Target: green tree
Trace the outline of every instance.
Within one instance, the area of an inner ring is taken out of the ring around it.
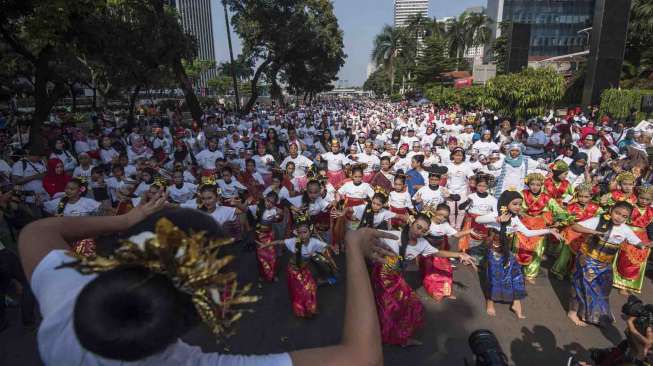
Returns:
[[[0,13],[0,49],[7,51],[0,55],[0,64],[22,63],[14,69],[21,72],[30,85],[28,90],[34,98],[35,108],[31,123],[30,145],[35,152],[41,152],[46,144],[42,131],[42,123],[47,120],[50,112],[57,100],[64,95],[68,89],[65,83],[66,78],[60,73],[63,69],[75,67],[74,49],[68,42],[69,34],[74,31],[73,23],[75,19],[84,18],[101,6],[102,2],[98,0],[34,0],[30,1],[18,0],[4,0]]]
[[[285,74],[294,89],[305,89],[306,84],[302,83],[301,77],[308,75],[319,82],[318,87],[324,87],[323,80],[335,78],[334,69],[339,70],[344,63],[342,32],[339,27],[330,0],[296,0],[278,1],[256,0],[226,0],[232,13],[232,23],[242,42],[244,57],[257,66],[250,81],[251,91],[249,100],[243,111],[251,110],[259,94],[258,86],[260,77],[264,76],[274,86],[277,82],[277,78],[281,73]],[[278,91],[278,85],[274,89]]]
[[[497,75],[504,74],[507,72],[506,67],[508,52],[508,42],[507,35],[509,31],[511,24],[510,20],[506,20],[499,23],[500,36],[495,39],[490,49],[491,57],[495,62],[497,66]]]
[[[441,73],[451,70],[455,67],[455,61],[447,57],[447,41],[436,35],[433,35],[424,40],[424,49],[421,57],[419,57],[415,74],[416,78],[415,81],[417,85],[423,86],[430,83],[439,82]]]
[[[223,74],[221,74],[214,78],[208,80],[207,85],[215,91],[219,95],[225,95],[232,91],[233,87],[231,77]]]
[[[400,48],[400,40],[402,36],[401,31],[388,25],[385,25],[381,32],[375,37],[373,49],[371,57],[373,62],[379,67],[382,67],[388,73],[388,77],[390,81],[390,94],[394,93],[395,74],[396,70],[396,64]]]
[[[523,119],[545,114],[549,109],[554,108],[561,99],[564,91],[564,78],[554,70],[549,68],[534,69],[530,68],[521,72],[498,76],[488,81],[482,101],[484,105],[496,111],[501,115],[510,116]]]
[[[387,72],[381,67],[374,71],[367,79],[363,85],[363,90],[368,91],[373,91],[377,97],[381,97],[385,95],[390,95],[390,81]]]
[[[653,83],[651,79],[653,72],[653,0],[634,0],[631,5],[630,19],[623,66],[622,71],[622,78],[621,86],[628,88],[653,88]]]

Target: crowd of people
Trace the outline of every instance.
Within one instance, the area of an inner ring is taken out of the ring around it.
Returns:
[[[308,106],[284,107],[258,106],[248,115],[237,115],[221,107],[208,109],[201,121],[185,122],[180,113],[150,108],[141,112],[133,124],[101,114],[91,116],[83,127],[54,122],[49,131],[50,150],[44,155],[24,143],[29,140],[29,130],[20,129],[13,140],[20,145],[8,160],[0,160],[5,206],[14,201],[22,203],[31,216],[121,216],[164,195],[169,205],[205,212],[242,247],[256,250],[259,286],[273,286],[279,277],[279,258],[285,251],[291,256],[287,269],[288,293],[295,316],[309,318],[319,313],[318,288],[343,281],[335,258],[350,250],[344,245],[347,234],[362,228],[382,229],[392,235],[382,239],[385,256],[371,265],[371,279],[382,343],[404,346],[420,344],[413,336],[423,322],[423,303],[403,276],[412,262],[418,266],[425,291],[436,301],[456,298],[452,285],[457,262],[485,272],[484,289],[487,315],[495,316],[495,303],[508,303],[518,319],[527,316],[521,302],[540,274],[543,259],[555,260],[551,273],[572,283],[569,319],[579,327],[613,320],[608,298],[613,287],[623,294],[640,294],[653,236],[653,174],[646,149],[651,145],[653,122],[632,123],[598,115],[596,111],[571,110],[564,116],[542,116],[524,121],[505,119],[489,111],[472,111],[366,100],[362,101],[324,101]],[[77,256],[92,258],[96,255],[95,239],[76,238],[72,247]],[[22,311],[35,303],[27,298]],[[15,280],[26,285],[24,276]]]

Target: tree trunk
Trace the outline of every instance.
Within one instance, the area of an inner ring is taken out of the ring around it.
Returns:
[[[30,125],[30,138],[29,143],[31,148],[31,152],[38,154],[44,154],[47,142],[44,138],[42,128],[43,122],[47,121],[50,112],[54,104],[65,91],[65,87],[62,83],[57,83],[49,95],[48,92],[48,82],[50,74],[49,62],[50,58],[50,50],[46,48],[40,53],[35,66],[34,98],[35,102],[35,110]]]
[[[134,115],[135,107],[141,87],[140,85],[137,85],[130,95],[129,102],[129,111],[127,123],[129,127],[134,125]]]
[[[278,72],[279,72],[281,67],[279,63],[275,63],[272,68],[269,76],[270,82],[271,80],[270,93],[271,99],[277,101],[282,106],[284,102],[281,88],[278,84],[277,79]]]
[[[269,66],[272,61],[269,57],[258,67],[251,81],[251,94],[249,99],[242,111],[243,114],[248,114],[251,110],[257,100],[259,95],[257,85],[259,79],[265,69]]]
[[[97,88],[93,87],[92,89],[93,93],[92,100],[92,108],[94,112],[97,108]]]
[[[193,86],[185,71],[181,62],[181,58],[176,58],[173,62],[173,69],[177,81],[184,94],[185,98],[187,104],[193,119],[199,123],[201,123],[202,114],[202,109],[196,96],[194,91]]]
[[[77,99],[75,91],[74,84],[70,84],[69,87],[70,92],[72,100],[72,111],[73,113],[77,112]]]

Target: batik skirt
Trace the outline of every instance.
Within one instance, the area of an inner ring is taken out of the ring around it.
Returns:
[[[586,255],[582,254],[577,257],[575,269],[572,275],[572,284],[574,291],[572,295],[570,310],[575,310],[583,321],[595,324],[599,324],[601,319],[614,320],[610,307],[609,300],[609,296],[613,283],[613,266],[611,262],[602,262]]]
[[[509,253],[509,257],[506,264],[503,253],[499,253],[489,248],[487,254],[487,261],[486,274],[487,276],[485,294],[486,298],[493,301],[508,303],[525,298],[527,296],[525,287],[524,276],[521,265],[518,264],[513,253]]]
[[[287,280],[292,309],[294,314],[298,317],[307,318],[314,316],[317,312],[317,285],[311,272],[308,265],[304,265],[298,268],[295,264],[289,264],[287,268]]]

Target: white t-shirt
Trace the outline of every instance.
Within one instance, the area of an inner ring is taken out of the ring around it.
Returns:
[[[387,221],[397,216],[395,213],[385,209],[381,209],[378,213],[374,214],[373,223],[375,227],[379,225],[384,221]],[[352,207],[353,215],[356,220],[362,220],[367,204],[363,204]]]
[[[299,155],[295,158],[290,157],[292,156],[287,156],[280,165],[281,169],[285,169],[288,162],[293,162],[295,165],[295,169],[293,175],[295,177],[302,177],[306,176],[307,171],[313,164],[313,162],[305,156]]]
[[[219,150],[213,151],[208,150],[210,149],[205,149],[196,155],[196,159],[198,164],[202,168],[206,170],[215,170],[216,168],[215,161],[220,158],[222,158],[225,156]]]
[[[112,162],[113,160],[119,156],[119,153],[112,147],[108,148],[110,149],[100,149],[100,156],[103,164],[108,164]]]
[[[278,203],[282,201],[284,199],[289,199],[290,195],[288,189],[285,187],[281,187],[278,193],[277,192],[278,198]],[[266,197],[268,193],[269,193],[273,190],[272,186],[268,186],[263,192],[263,197]]]
[[[197,185],[186,182],[185,181],[180,189],[175,185],[170,186],[167,190],[169,194],[169,196],[173,201],[181,204],[188,201],[192,199],[197,190]]]
[[[63,216],[87,216],[95,214],[98,210],[100,206],[100,203],[92,199],[84,197],[81,197],[77,202],[73,203],[67,203],[63,211]],[[44,205],[44,210],[50,214],[53,215],[57,214],[58,206],[61,201],[62,197],[45,202]]]
[[[329,204],[322,198],[318,197],[315,201],[309,203],[308,212],[309,216],[315,216],[322,212],[325,212]],[[287,200],[291,203],[293,207],[297,208],[301,208],[303,204],[302,199],[303,195],[298,195],[298,196],[287,198]]]
[[[588,149],[584,148],[579,148],[579,150],[577,151],[587,154],[588,158],[588,163],[598,163],[601,157],[601,152],[599,148],[595,145]]]
[[[363,163],[367,165],[365,169],[364,168],[364,173],[368,173],[373,172],[376,168],[380,166],[380,159],[376,155],[372,154],[369,155],[365,153],[362,153],[358,155],[358,161],[359,163]]]
[[[467,191],[467,187],[468,179],[475,175],[468,163],[462,162],[464,163],[458,164],[451,163],[447,165],[448,170],[447,175],[447,187],[449,191],[453,194],[462,194]]]
[[[345,156],[345,155],[341,153],[335,154],[331,152],[326,153],[321,155],[321,159],[327,162],[327,169],[330,171],[339,171],[343,169],[347,164],[351,164],[353,162]]]
[[[75,168],[73,172],[73,177],[82,177],[88,179],[86,180],[90,180],[91,176],[91,172],[93,167],[92,165],[89,165],[89,167],[86,171],[81,165]]]
[[[274,158],[271,154],[266,154],[262,156],[256,155],[252,157],[256,165],[257,172],[261,174],[266,174],[270,173],[270,165],[274,163]]]
[[[95,279],[96,275],[83,275],[71,268],[56,269],[60,264],[73,261],[63,250],[52,250],[36,267],[31,278],[31,287],[38,302],[43,319],[39,327],[37,337],[40,356],[45,365],[124,366],[245,366],[292,366],[292,362],[288,354],[281,354],[262,356],[221,355],[216,353],[203,353],[199,347],[189,345],[179,340],[161,353],[136,362],[125,362],[103,358],[83,349],[76,336],[73,324],[73,314],[77,297],[86,284]]]
[[[618,245],[625,241],[631,244],[636,245],[641,244],[641,240],[627,225],[623,224],[621,225],[615,225],[613,226],[608,239],[606,240],[608,243]],[[594,217],[580,222],[578,224],[584,227],[589,229],[596,230],[599,223],[600,217]]]
[[[213,212],[208,214],[215,219],[218,224],[223,225],[227,222],[235,220],[237,218],[236,211],[236,207],[222,206],[216,206],[216,208]]]
[[[413,205],[412,200],[410,195],[407,191],[399,192],[393,191],[389,193],[389,197],[388,202],[389,206],[396,208],[405,208],[412,209]]]
[[[302,245],[301,253],[303,258],[307,258],[311,257],[314,253],[322,253],[327,246],[326,243],[315,238],[310,238],[309,243],[305,245]],[[286,247],[290,252],[295,253],[295,247],[297,238],[290,238],[283,241]]]
[[[11,175],[22,177],[32,176],[38,174],[45,173],[47,170],[46,166],[41,161],[34,162],[23,159],[20,159],[12,165]],[[43,197],[49,197],[43,186],[42,179],[36,179],[22,185],[23,190],[33,192],[42,196]],[[34,196],[25,196],[25,202],[30,203],[36,202]]]
[[[238,196],[238,190],[247,190],[247,188],[234,178],[232,177],[231,182],[227,183],[222,179],[218,179],[217,183],[221,191],[222,197],[227,198],[234,198]]]
[[[338,189],[338,193],[347,197],[359,199],[372,198],[374,194],[374,191],[371,186],[367,183],[363,182],[357,186],[353,182],[349,181],[342,186]]]
[[[422,238],[418,238],[416,245],[408,245],[406,249],[405,260],[411,260],[415,259],[418,255],[429,256],[438,253],[438,249],[430,245],[426,239]],[[394,235],[400,239],[389,239],[385,238],[381,240],[385,243],[388,247],[399,256],[401,244],[401,231],[385,231]]]
[[[446,201],[443,196],[442,188],[438,188],[437,190],[432,190],[427,184],[418,190],[413,197],[417,196],[421,197],[423,205],[432,205],[436,206]]]
[[[456,235],[458,231],[451,226],[448,222],[445,222],[441,224],[436,224],[432,222],[429,229],[429,234],[435,236],[441,237],[444,236],[451,236]]]
[[[477,193],[473,193],[468,197],[471,201],[467,211],[472,214],[479,215],[484,215],[489,214],[496,211],[497,203],[497,199],[493,196],[489,194],[484,198],[479,197]]]

